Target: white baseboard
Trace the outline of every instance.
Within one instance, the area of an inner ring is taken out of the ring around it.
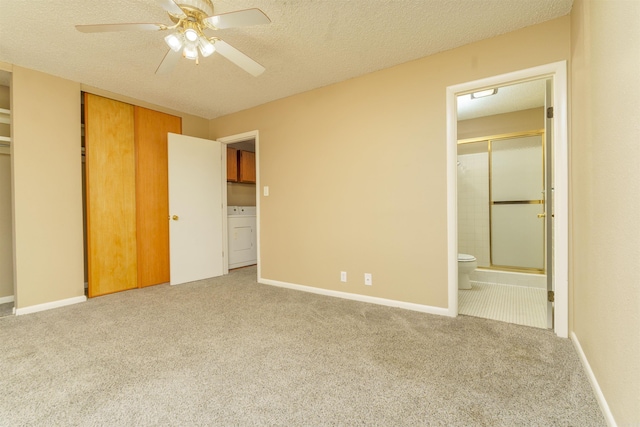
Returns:
[[[424,305],[382,298],[325,289],[308,286],[289,283],[269,279],[259,278],[257,282],[264,284],[296,290],[323,295],[335,297],[380,305],[394,307],[426,313],[446,316],[450,316],[450,312],[447,308],[443,308]]]
[[[617,427],[617,424],[611,412],[604,396],[600,388],[596,378],[584,353],[577,337],[574,332],[570,332],[570,337],[577,351],[586,373],[596,396],[597,400],[608,426],[613,427]]]
[[[14,302],[14,297],[12,294],[11,296],[1,297],[0,298],[0,304],[2,304]]]
[[[20,315],[29,314],[37,312],[66,306],[78,303],[84,302],[87,300],[86,296],[81,296],[77,297],[71,298],[31,306],[15,309],[15,315]]]

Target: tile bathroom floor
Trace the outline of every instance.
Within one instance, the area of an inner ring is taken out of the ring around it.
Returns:
[[[539,328],[547,328],[546,308],[546,289],[521,286],[516,286],[475,281],[471,281],[472,290],[458,290],[459,302],[458,300],[459,314],[490,319]]]

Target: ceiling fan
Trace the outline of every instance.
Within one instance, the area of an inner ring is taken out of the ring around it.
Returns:
[[[271,23],[270,19],[259,9],[255,8],[214,15],[212,0],[156,0],[167,12],[174,25],[166,25],[159,23],[134,23],[112,24],[80,25],[75,26],[78,31],[87,33],[137,30],[156,31],[171,31],[164,39],[170,49],[156,70],[156,74],[168,73],[174,68],[181,56],[199,63],[199,54],[206,58],[216,51],[223,56],[253,76],[258,76],[265,71],[264,67],[243,53],[217,37],[207,35],[204,30],[215,30],[265,24]]]

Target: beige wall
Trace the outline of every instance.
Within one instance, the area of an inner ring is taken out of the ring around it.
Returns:
[[[221,137],[256,129],[260,130],[260,184],[270,186],[270,197],[261,196],[261,266],[263,278],[438,307],[447,307],[446,117],[445,94],[447,86],[569,58],[570,17],[559,19],[319,89],[280,100],[211,121],[211,137]],[[373,273],[373,287],[363,286],[364,272]],[[349,283],[339,281],[339,271],[348,271]]]
[[[640,3],[632,1],[578,1],[573,4],[572,23],[571,170],[572,233],[571,238],[571,285],[574,310],[572,327],[583,349],[618,426],[640,425],[640,268],[640,229],[638,220],[640,209],[640,174],[638,164],[640,157],[640,87],[637,82],[640,62]]]
[[[9,109],[10,109],[10,88],[7,86],[0,85],[0,108]],[[0,70],[0,72],[5,73],[5,72]]]
[[[177,116],[182,118],[182,134],[200,138],[209,138],[209,120],[181,112],[156,105],[133,98],[104,90],[83,84],[81,90],[87,92],[105,97],[127,103]]]
[[[227,204],[230,206],[256,206],[256,184],[231,183],[227,183]]]
[[[13,296],[13,270],[12,227],[11,202],[11,164],[10,151],[8,147],[0,147],[0,298],[4,297]],[[10,109],[10,89],[6,86],[0,86],[0,108],[6,109]],[[10,126],[7,124],[0,123],[0,136],[10,136]]]
[[[492,136],[525,131],[539,130],[544,128],[544,107],[539,107],[525,110],[471,119],[458,121],[458,140],[480,137]]]
[[[6,86],[0,86],[0,108],[5,109],[10,109],[10,88]],[[10,136],[10,125],[4,123],[0,123],[0,136]],[[0,70],[0,72],[5,72],[3,71]]]
[[[84,295],[83,229],[80,142],[80,94],[82,90],[183,117],[183,134],[207,138],[209,133],[209,120],[163,108],[144,102],[6,63],[0,63],[0,69],[13,71],[12,90],[14,195],[15,269],[16,309],[67,299]]]
[[[84,295],[83,278],[81,191],[80,120],[80,84],[34,71],[14,66],[12,84],[13,154],[15,259],[16,308],[20,308]]]
[[[0,298],[14,295],[13,272],[12,214],[11,203],[11,158],[9,154],[9,149],[0,147]]]

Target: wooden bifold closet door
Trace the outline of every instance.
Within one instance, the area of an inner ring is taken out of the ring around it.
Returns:
[[[89,297],[107,294],[137,287],[136,208],[136,193],[135,189],[136,171],[134,144],[134,117],[132,105],[85,93],[85,142],[87,224],[88,268]]]
[[[169,251],[168,168],[167,132],[181,134],[181,118],[152,110],[135,106],[135,141],[137,165],[136,174],[137,228],[138,286],[143,287],[170,282]]]
[[[181,118],[94,95],[85,93],[85,136],[88,269],[89,297],[97,296],[130,289],[169,282],[168,166],[167,149],[167,132],[181,133]]]

